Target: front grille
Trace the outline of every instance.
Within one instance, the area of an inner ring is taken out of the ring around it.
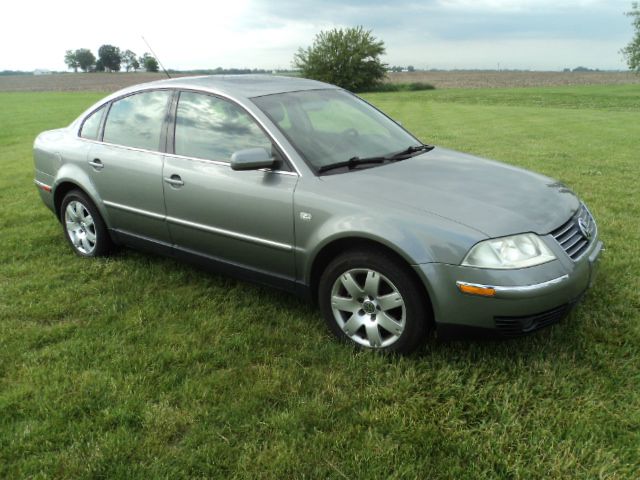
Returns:
[[[518,317],[494,317],[495,324],[497,329],[503,336],[510,337],[521,336],[551,325],[560,321],[568,314],[571,308],[571,304],[566,304],[548,311],[528,316]]]
[[[594,219],[584,204],[581,205],[577,212],[565,223],[550,233],[569,256],[574,260],[578,260],[587,249],[593,238],[595,238],[597,228]]]

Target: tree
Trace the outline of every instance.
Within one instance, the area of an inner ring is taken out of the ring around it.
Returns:
[[[124,64],[126,72],[129,72],[130,69],[136,70],[140,67],[140,63],[138,61],[136,54],[130,50],[125,50],[121,55],[122,63]]]
[[[144,67],[147,72],[159,72],[159,65],[157,60],[146,51],[139,59],[140,64]]]
[[[105,44],[101,46],[98,51],[99,59],[101,60],[102,64],[107,71],[120,71],[120,66],[122,61],[121,54],[119,48],[112,45]]]
[[[149,57],[145,60],[144,65],[144,67],[147,72],[158,72],[159,70],[159,65],[157,60],[153,57]]]
[[[77,72],[80,65],[76,56],[76,52],[75,52],[71,50],[67,50],[65,54],[65,58],[64,59],[65,63],[70,69],[74,69],[74,72]]]
[[[625,14],[632,18],[632,24],[635,30],[634,38],[630,41],[628,45],[621,50],[630,70],[640,73],[640,2],[632,2],[632,9]]]
[[[78,62],[80,68],[85,72],[89,71],[95,64],[96,59],[92,52],[88,49],[83,48],[75,50],[75,56]]]
[[[104,72],[105,70],[104,64],[103,63],[101,59],[99,59],[96,61],[95,70],[97,72]]]
[[[380,57],[385,51],[384,43],[373,36],[371,31],[364,30],[362,26],[343,29],[335,29],[317,34],[311,47],[299,48],[293,59],[293,66],[301,71],[302,76],[338,85],[348,90],[359,91],[370,89],[382,81],[386,72],[386,65],[381,62]]]
[[[407,67],[407,71],[410,72],[415,72],[415,67],[412,65],[410,65]]]

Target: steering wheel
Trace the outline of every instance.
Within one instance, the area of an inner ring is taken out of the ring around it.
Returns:
[[[359,132],[354,128],[348,128],[339,133],[341,136],[345,137],[349,137],[354,139],[358,137],[359,136]]]
[[[344,149],[344,142],[355,139],[359,136],[359,132],[354,128],[348,128],[336,134],[337,140],[330,145],[325,143],[324,148],[329,155],[332,155],[340,150]]]

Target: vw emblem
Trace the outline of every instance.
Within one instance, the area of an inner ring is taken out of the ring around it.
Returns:
[[[579,218],[577,224],[578,222],[578,227],[581,233],[586,240],[590,240],[592,235],[591,231],[587,224],[583,218]]]
[[[365,313],[370,315],[376,312],[376,307],[374,303],[369,300],[366,300],[362,305],[362,307]]]

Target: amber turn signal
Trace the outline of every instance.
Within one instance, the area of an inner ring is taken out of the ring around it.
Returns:
[[[484,286],[465,283],[461,282],[457,282],[458,289],[463,293],[482,296],[489,297],[495,296],[496,292],[495,288],[491,287]]]

